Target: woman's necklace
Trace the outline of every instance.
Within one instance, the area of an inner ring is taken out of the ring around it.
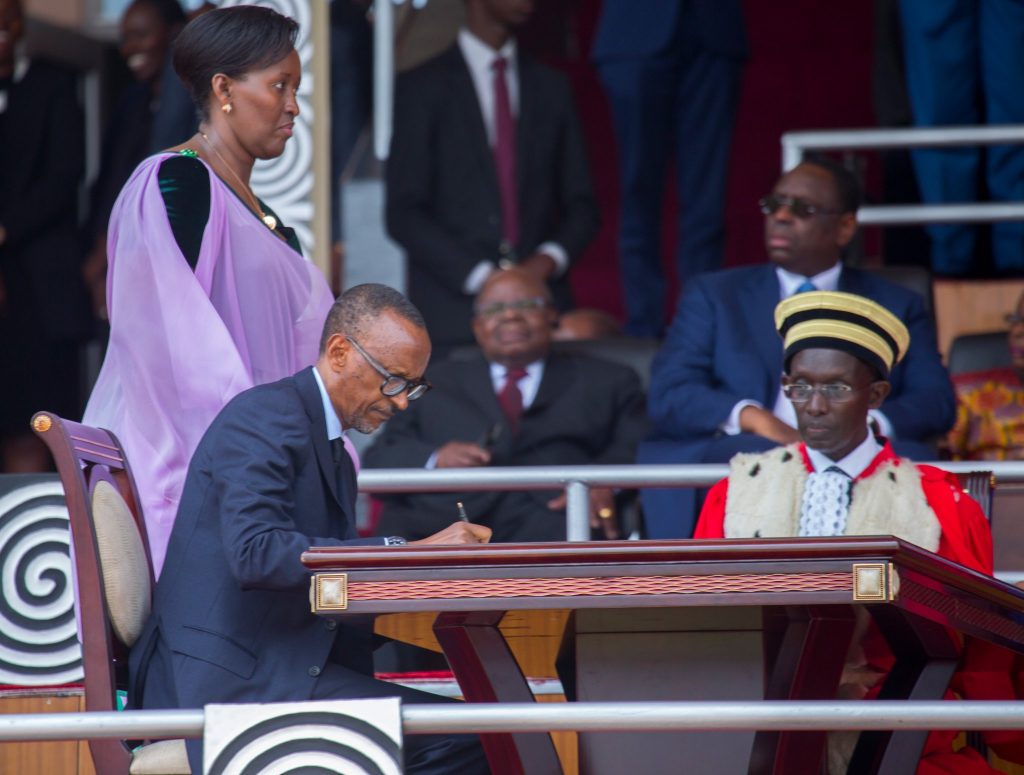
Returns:
[[[216,156],[222,164],[231,174],[251,200],[251,206],[258,214],[263,223],[272,230],[276,230],[277,224],[276,218],[272,215],[265,213],[259,205],[259,201],[255,196],[250,187],[244,183],[212,144],[206,133],[200,132],[201,136],[209,148]]]

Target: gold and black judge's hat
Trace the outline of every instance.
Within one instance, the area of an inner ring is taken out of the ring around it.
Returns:
[[[888,378],[892,369],[905,355],[910,342],[909,332],[904,324],[885,307],[869,299],[851,293],[818,291],[795,294],[780,302],[775,309],[775,325],[784,341],[784,363],[787,370],[791,359],[799,351],[812,348],[835,349],[847,352],[876,369],[883,378]]]

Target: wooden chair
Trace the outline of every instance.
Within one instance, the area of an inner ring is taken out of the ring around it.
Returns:
[[[117,711],[117,691],[127,689],[127,657],[150,612],[154,580],[145,527],[137,493],[128,463],[118,440],[107,431],[69,421],[47,412],[39,412],[32,418],[32,428],[52,452],[64,489],[70,520],[81,627],[86,711]],[[96,773],[104,775],[191,775],[183,740],[158,741],[132,750],[123,740],[99,739],[88,742]]]

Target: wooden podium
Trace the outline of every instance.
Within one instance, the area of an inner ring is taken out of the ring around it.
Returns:
[[[311,572],[311,610],[327,617],[406,612],[438,612],[433,629],[469,702],[531,702],[531,691],[498,625],[508,611],[570,610],[557,668],[569,701],[834,699],[850,642],[869,613],[889,643],[896,659],[879,699],[941,699],[961,653],[960,632],[1024,654],[1024,592],[891,537],[796,540],[620,542],[485,545],[476,547],[313,548],[301,557]],[[732,732],[580,733],[581,773],[679,772],[820,774],[826,743],[825,732]],[[548,734],[483,734],[484,744],[494,773],[556,773],[562,771]],[[855,751],[851,771],[898,775],[914,771],[927,732],[864,732]]]

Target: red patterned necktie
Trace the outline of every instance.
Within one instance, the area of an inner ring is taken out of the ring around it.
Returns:
[[[510,431],[514,436],[518,431],[519,421],[523,411],[523,401],[522,394],[517,383],[527,375],[527,370],[520,368],[507,369],[505,384],[498,395],[498,400],[506,419]]]
[[[516,170],[516,125],[512,113],[511,102],[505,76],[507,62],[503,57],[499,57],[492,62],[493,77],[495,141],[494,154],[502,211],[503,238],[513,247],[518,243],[519,229]]]

